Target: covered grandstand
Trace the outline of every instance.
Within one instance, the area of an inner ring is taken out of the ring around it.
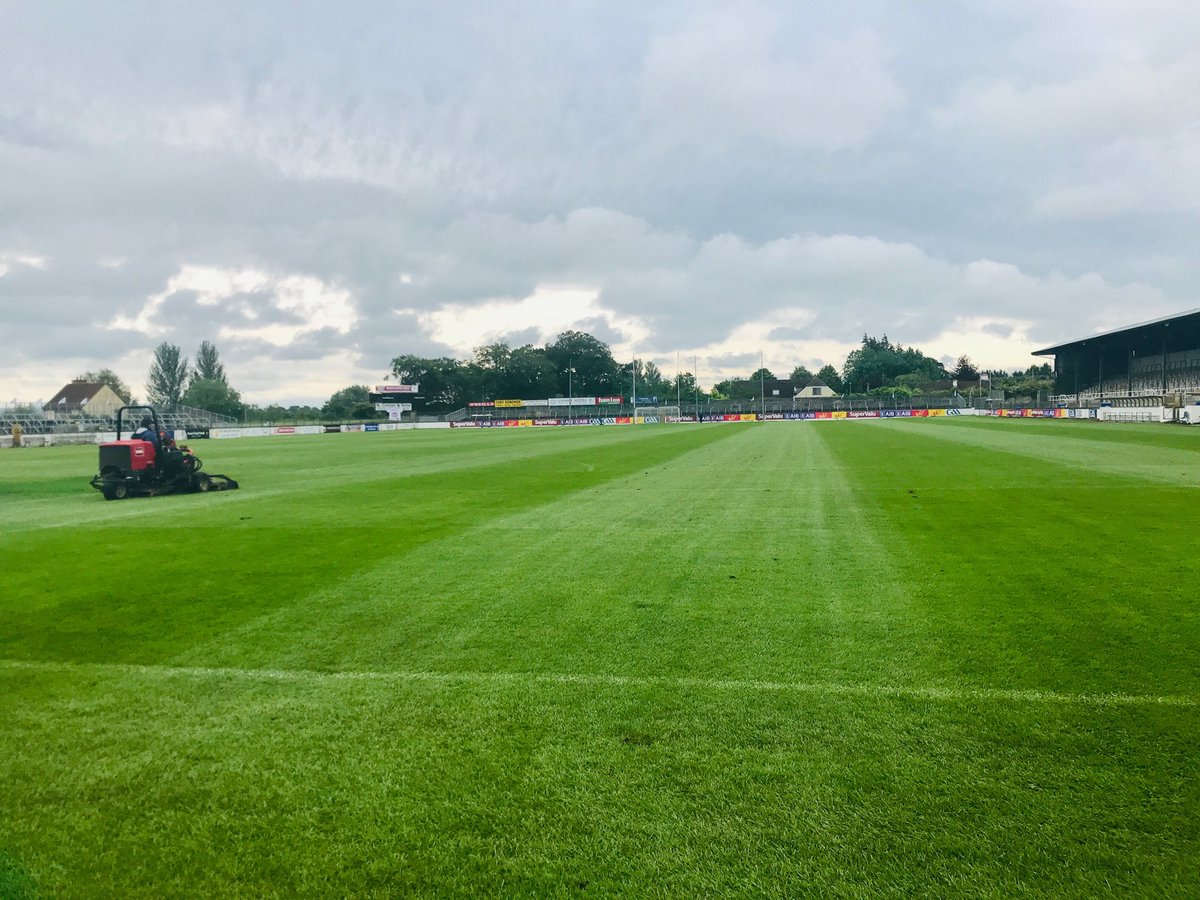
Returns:
[[[1175,397],[1186,402],[1200,395],[1200,308],[1037,350],[1033,355],[1054,357],[1055,401],[1061,404],[1132,406],[1169,406]]]
[[[78,435],[80,442],[91,442],[95,434],[114,431],[116,427],[116,414],[93,415],[77,410],[70,413],[47,411],[41,402],[0,407],[0,434],[10,434],[13,426],[19,426],[24,435],[54,435],[57,443],[69,443],[68,436]],[[178,431],[197,430],[238,424],[235,418],[192,407],[180,406],[173,411],[159,413],[160,420],[166,428]]]

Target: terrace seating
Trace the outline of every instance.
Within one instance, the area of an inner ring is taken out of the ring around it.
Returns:
[[[65,417],[60,414],[51,419],[39,409],[31,409],[29,404],[0,410],[0,432],[9,433],[14,425],[19,424],[26,435],[52,434],[59,435],[102,433],[116,430],[116,418],[111,416],[90,416],[80,413]],[[167,429],[176,430],[201,429],[235,425],[239,422],[232,417],[189,407],[180,407],[176,412],[160,414],[160,420]]]

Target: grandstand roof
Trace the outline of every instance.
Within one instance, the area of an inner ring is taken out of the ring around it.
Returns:
[[[1044,356],[1052,355],[1061,350],[1077,344],[1082,344],[1102,338],[1113,337],[1123,335],[1130,335],[1142,329],[1158,325],[1168,326],[1177,321],[1188,321],[1188,324],[1200,324],[1200,308],[1190,311],[1159,318],[1121,328],[1099,333],[1083,338],[1065,342],[1042,349],[1033,351],[1032,355]]]

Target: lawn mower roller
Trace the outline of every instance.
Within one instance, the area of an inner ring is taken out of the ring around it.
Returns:
[[[152,496],[173,493],[205,492],[238,489],[238,482],[224,475],[202,472],[202,461],[185,445],[177,446],[173,438],[161,425],[155,409],[149,406],[124,406],[117,411],[117,440],[99,446],[99,472],[89,482],[108,500],[117,500],[132,496]],[[136,431],[132,428],[137,411],[144,411],[141,425]],[[127,424],[131,433],[127,439],[121,439]]]

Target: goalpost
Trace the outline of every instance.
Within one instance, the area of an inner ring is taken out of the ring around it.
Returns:
[[[634,410],[635,421],[640,421],[644,425],[658,425],[667,422],[679,422],[679,407],[641,407]]]

